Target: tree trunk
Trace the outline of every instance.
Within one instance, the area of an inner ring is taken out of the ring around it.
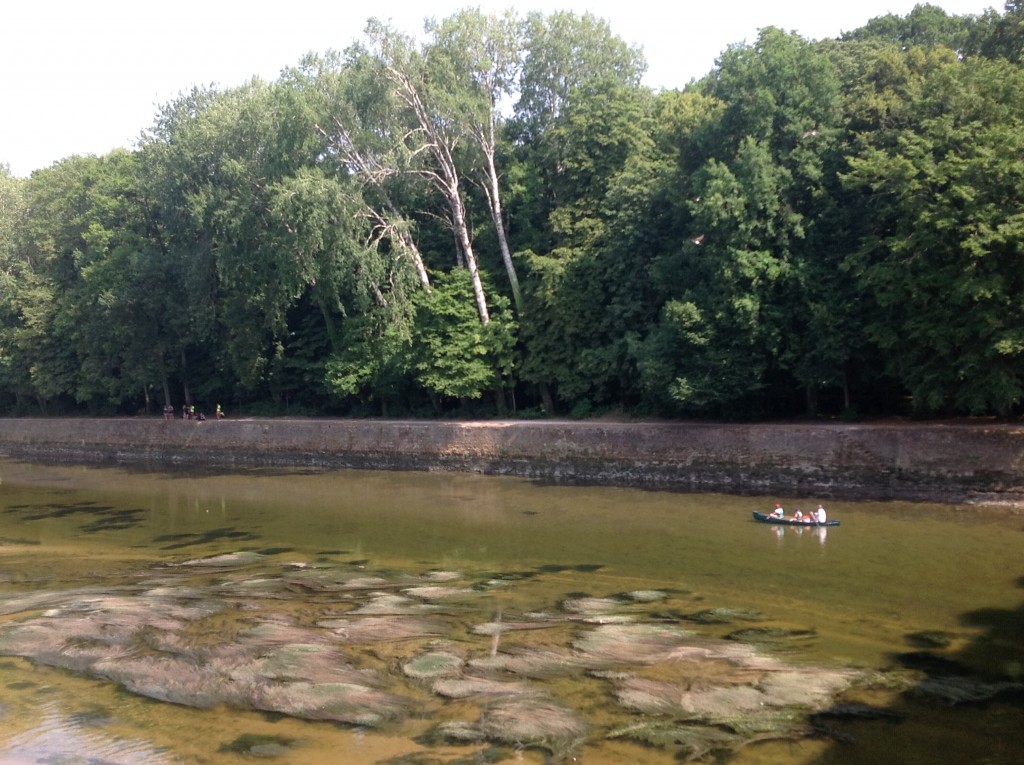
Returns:
[[[539,383],[539,390],[546,416],[551,417],[555,416],[555,407],[553,398],[549,387],[547,383]]]
[[[489,324],[489,314],[486,297],[470,237],[457,168],[453,154],[454,145],[438,126],[425,106],[416,84],[405,72],[389,66],[389,76],[397,87],[399,96],[411,109],[427,141],[425,148],[434,158],[437,163],[437,169],[426,173],[437,190],[443,194],[449,206],[450,222],[460,256],[464,257],[466,266],[470,273],[479,316],[482,324]]]
[[[163,352],[161,349],[157,354],[159,371],[161,380],[165,407],[171,406],[171,395],[169,383]]]
[[[184,348],[181,349],[181,366],[182,382],[184,401],[185,405],[191,405],[192,401],[191,393],[188,384],[186,356]]]
[[[485,294],[476,259],[472,249],[465,215],[465,211],[456,180],[450,201],[453,218],[453,225],[466,260],[467,267],[470,273],[479,316],[481,323],[485,325],[489,323],[489,314]]]
[[[494,157],[494,146],[493,141],[484,147],[484,153],[487,160],[487,184],[485,188],[502,258],[510,283],[517,314],[522,314],[523,303],[520,285],[512,258],[503,222],[499,182]]]
[[[401,246],[407,253],[414,264],[422,286],[429,291],[430,287],[429,277],[424,264],[421,254],[418,249],[409,232],[397,226],[393,226],[392,229],[396,234],[398,240]],[[400,217],[393,204],[389,200],[386,204],[391,215],[397,218]]]
[[[810,383],[805,386],[806,412],[807,417],[812,418],[817,416],[818,412],[818,390],[817,385]]]

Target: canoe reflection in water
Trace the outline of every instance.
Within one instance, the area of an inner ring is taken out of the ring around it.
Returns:
[[[824,545],[827,539],[828,530],[825,526],[809,527],[805,528],[796,526],[789,529],[789,533],[801,536],[806,533],[812,535],[817,538],[820,544]],[[779,525],[772,525],[771,530],[776,538],[780,541],[786,534],[787,530],[785,526]]]

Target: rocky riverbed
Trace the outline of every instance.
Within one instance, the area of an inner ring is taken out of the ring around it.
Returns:
[[[461,745],[474,752],[473,762],[505,760],[515,749],[540,749],[551,763],[572,761],[585,743],[605,736],[669,750],[685,761],[732,752],[756,740],[797,740],[828,735],[822,716],[850,714],[850,699],[877,686],[912,688],[919,677],[902,669],[889,674],[787,661],[778,648],[807,638],[801,631],[780,628],[761,613],[703,608],[694,611],[685,593],[645,590],[596,596],[565,595],[556,606],[519,613],[484,613],[495,591],[506,592],[541,572],[493,572],[482,576],[441,570],[414,572],[374,571],[343,565],[292,563],[273,555],[241,552],[187,560],[136,572],[137,584],[13,594],[0,597],[0,656],[16,656],[110,682],[150,699],[201,709],[223,706],[385,731],[411,718],[419,720],[423,745]],[[590,687],[592,700],[587,714],[563,699],[567,687]],[[733,629],[722,638],[707,633],[712,630]]]

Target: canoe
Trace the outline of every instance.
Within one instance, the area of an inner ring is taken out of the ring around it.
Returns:
[[[753,511],[753,516],[754,520],[759,522],[780,525],[785,525],[801,527],[831,527],[840,525],[840,521],[836,520],[828,520],[824,523],[798,521],[787,517],[780,518],[769,514]]]

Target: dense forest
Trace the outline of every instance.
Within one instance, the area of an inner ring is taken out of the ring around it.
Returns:
[[[310,54],[271,82],[256,79],[231,89],[197,88],[162,107],[133,150],[66,158],[21,180],[0,165],[0,412],[10,414],[138,414],[191,402],[207,412],[357,416],[632,416],[718,418],[1019,415],[1024,395],[1024,0],[978,16],[955,16],[922,4],[905,17],[882,16],[837,39],[811,41],[773,27],[722,52],[710,73],[678,91],[643,87],[644,57],[593,15],[465,11],[426,24],[423,36],[410,38],[375,19],[347,50]]]

